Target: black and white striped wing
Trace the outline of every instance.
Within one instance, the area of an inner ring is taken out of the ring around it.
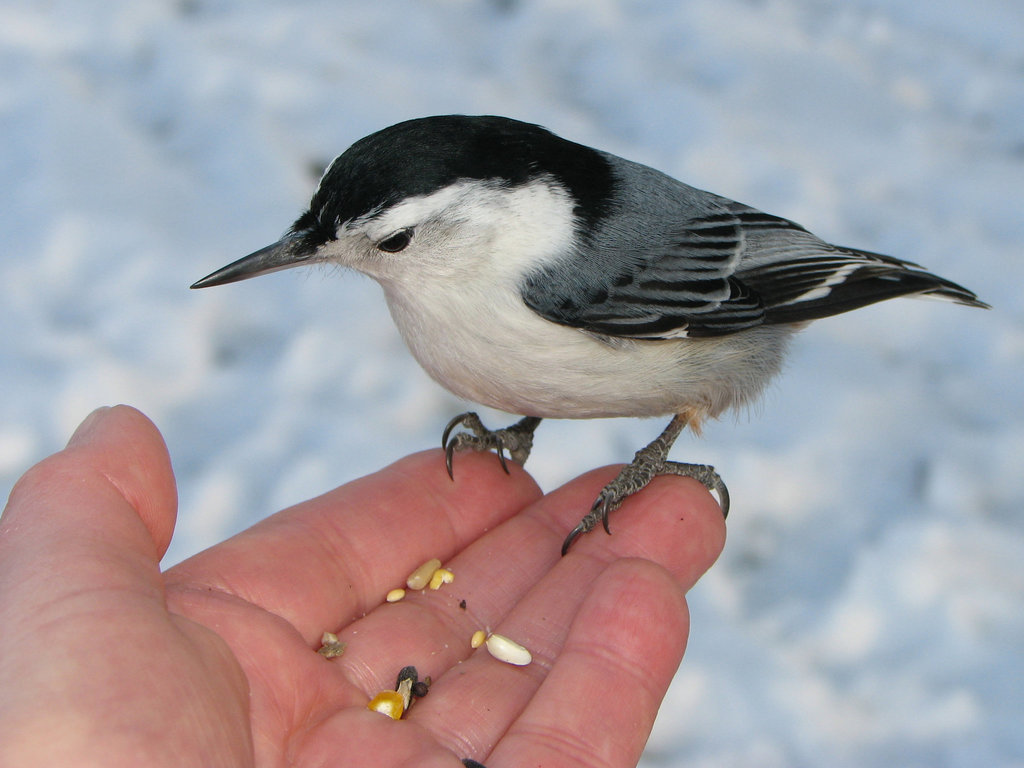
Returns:
[[[761,297],[765,307],[764,324],[800,323],[839,314],[887,299],[903,296],[931,296],[971,306],[986,307],[972,292],[957,284],[926,271],[917,264],[876,253],[827,244],[805,230],[785,220],[768,217],[746,228],[745,253],[736,277]],[[753,210],[734,203],[740,219],[758,220]]]
[[[908,295],[931,295],[971,306],[986,306],[970,291],[907,262],[879,254],[829,245],[790,220],[766,214],[738,203],[730,203],[725,212],[693,220],[679,236],[643,257],[602,275],[597,283],[589,273],[570,286],[546,278],[528,284],[523,296],[527,304],[550,320],[603,335],[634,338],[672,338],[720,336],[760,325],[799,323],[834,315],[889,298]]]
[[[722,335],[762,324],[764,309],[760,299],[735,277],[743,249],[743,229],[737,216],[724,212],[693,220],[662,243],[608,263],[580,264],[563,263],[530,276],[523,290],[524,299],[529,306],[547,319],[602,335],[635,338],[673,338],[691,335],[698,329],[706,335]]]

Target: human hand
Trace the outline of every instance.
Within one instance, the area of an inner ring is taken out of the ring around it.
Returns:
[[[453,483],[447,476],[441,451],[426,451],[269,518],[161,574],[158,564],[173,531],[177,495],[166,450],[157,429],[136,410],[122,406],[98,411],[83,423],[66,448],[30,470],[13,490],[0,527],[0,765],[208,766],[350,765],[456,768],[468,756],[495,768],[506,766],[628,766],[636,764],[665,691],[681,659],[689,626],[684,594],[717,557],[725,538],[718,504],[696,481],[659,477],[613,518],[614,536],[584,536],[564,559],[558,555],[562,539],[616,469],[594,471],[545,496],[517,465],[506,476],[492,455],[460,453]],[[373,693],[394,687],[397,671],[408,664],[434,679],[429,693],[398,722],[365,708]],[[422,562],[437,556],[457,575],[454,583],[385,605],[382,597]],[[529,647],[535,661],[527,667],[511,667],[469,647],[469,636],[480,627],[496,630]],[[314,652],[325,629],[349,643],[343,656],[329,660]]]

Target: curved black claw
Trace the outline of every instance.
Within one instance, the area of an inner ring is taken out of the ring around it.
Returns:
[[[602,525],[607,535],[611,535],[609,524],[609,516],[611,509],[610,499],[605,499],[601,504],[600,509]]]
[[[506,459],[505,454],[506,447],[500,437],[496,439],[497,444],[495,448],[495,451],[505,474],[509,476],[510,472]]]
[[[454,445],[445,449],[445,460],[447,473],[452,481],[454,481],[453,466]]]
[[[611,535],[609,524],[609,516],[611,511],[618,508],[625,497],[617,498],[606,486],[598,496],[591,508],[591,511],[585,516],[584,521],[587,525],[586,533],[593,529],[599,519],[607,535]]]
[[[510,474],[506,456],[520,464],[525,463],[532,446],[533,432],[542,419],[535,417],[525,417],[515,424],[505,429],[493,430],[485,428],[475,412],[466,412],[451,419],[442,433],[442,446],[445,452],[446,470],[453,480],[453,457],[456,450],[469,449],[479,451],[494,450],[505,473]],[[454,429],[462,427],[468,431],[453,434]]]
[[[574,542],[580,535],[589,531],[590,529],[586,527],[582,521],[566,536],[561,549],[561,555],[565,556]]]
[[[719,505],[724,519],[728,518],[730,506],[730,497],[729,492],[725,484],[715,472],[715,478],[714,487],[710,489],[718,496]]]
[[[612,494],[607,493],[609,487],[605,487],[592,506],[591,510],[568,535],[563,543],[561,552],[563,556],[567,553],[573,542],[581,535],[592,531],[600,521],[606,533],[611,535],[608,519],[610,512],[621,504],[622,499],[615,499]]]
[[[453,430],[458,426],[466,421],[475,419],[479,423],[479,419],[475,413],[471,412],[466,412],[453,417],[448,423],[444,429],[442,435],[442,447],[445,452],[446,469],[450,478],[454,481],[453,468],[453,457],[456,446],[454,439],[449,443],[449,438]]]
[[[447,450],[450,434],[455,428],[466,421],[475,420],[479,423],[479,418],[475,412],[466,412],[455,416],[451,419],[443,430],[442,439],[442,447]]]
[[[664,468],[659,474],[673,474],[686,477],[690,477],[697,480],[718,497],[718,502],[724,518],[728,517],[730,506],[730,495],[724,482],[713,466],[707,465],[685,464],[671,461],[667,461]]]

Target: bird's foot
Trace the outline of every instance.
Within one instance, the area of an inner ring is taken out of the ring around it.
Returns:
[[[726,486],[712,466],[677,462],[667,460],[656,441],[637,453],[632,463],[626,466],[613,481],[603,488],[593,505],[591,510],[569,534],[563,543],[562,554],[566,553],[577,537],[594,529],[599,521],[610,535],[608,520],[609,513],[621,506],[625,499],[646,487],[654,477],[661,475],[675,475],[696,479],[711,491],[717,494],[724,518],[729,514],[729,494]]]
[[[442,446],[445,451],[446,466],[449,476],[453,478],[453,458],[455,451],[469,449],[477,451],[495,450],[504,471],[508,473],[506,455],[522,466],[528,457],[532,448],[533,434],[542,419],[535,417],[525,417],[507,428],[492,430],[485,428],[476,413],[467,412],[453,418],[446,427],[442,436]],[[458,426],[467,431],[453,433]]]

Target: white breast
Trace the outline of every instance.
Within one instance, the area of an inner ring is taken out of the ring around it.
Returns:
[[[388,302],[394,320],[414,356],[433,378],[458,396],[514,414],[566,418],[661,415],[691,411],[710,416],[754,398],[778,370],[789,333],[778,327],[754,329],[741,335],[710,339],[653,340],[601,339],[573,328],[559,326],[536,315],[513,293],[485,296],[465,285],[443,302],[416,302],[389,293]]]

